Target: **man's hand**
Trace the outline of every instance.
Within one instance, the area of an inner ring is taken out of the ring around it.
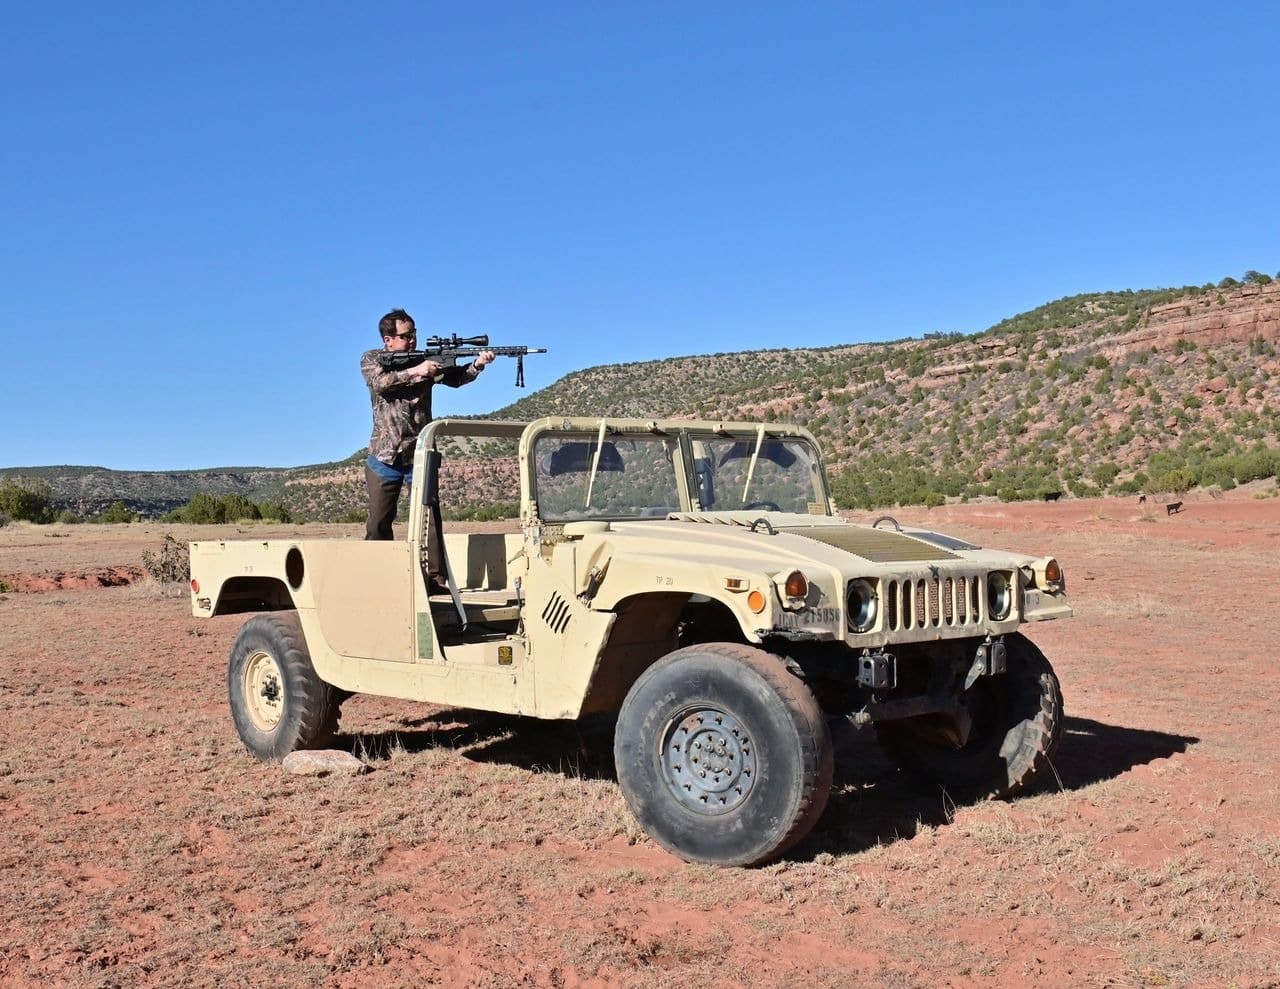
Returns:
[[[435,379],[442,369],[442,365],[434,361],[427,360],[415,366],[405,370],[412,378],[420,380],[426,378]]]
[[[481,370],[495,359],[494,351],[486,350],[478,354],[475,358],[473,362],[477,369]]]

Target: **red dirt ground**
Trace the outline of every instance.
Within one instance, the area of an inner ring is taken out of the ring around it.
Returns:
[[[607,725],[548,724],[357,696],[343,708],[344,742],[373,767],[362,778],[295,778],[249,759],[225,710],[225,659],[242,618],[192,619],[185,593],[141,578],[141,552],[158,550],[163,533],[189,538],[281,535],[289,527],[6,526],[0,536],[0,758],[0,986],[326,985],[366,989],[387,986],[1280,986],[1280,744],[1276,743],[1280,583],[1271,575],[1280,545],[1280,502],[1271,483],[1220,498],[1189,498],[1182,514],[1122,499],[896,510],[892,515],[992,546],[1056,554],[1064,565],[1077,617],[1028,629],[1060,673],[1069,717],[1053,780],[1016,801],[955,806],[940,792],[914,788],[887,764],[865,732],[840,737],[835,792],[813,834],[782,862],[751,871],[684,865],[637,832],[611,778]],[[303,534],[356,537],[358,526],[306,526]]]

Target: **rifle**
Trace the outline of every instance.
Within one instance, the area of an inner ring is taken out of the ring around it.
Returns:
[[[524,387],[523,357],[528,354],[546,353],[547,349],[524,346],[489,346],[487,334],[464,338],[452,333],[449,337],[434,336],[426,339],[422,350],[399,352],[383,352],[378,354],[379,365],[384,370],[400,370],[416,366],[426,361],[434,361],[445,367],[456,366],[458,358],[473,357],[486,350],[493,352],[497,356],[513,356],[517,361],[516,387]]]

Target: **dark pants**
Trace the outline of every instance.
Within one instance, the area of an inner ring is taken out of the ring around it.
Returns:
[[[397,510],[398,498],[404,483],[402,479],[390,479],[382,477],[366,465],[365,476],[368,495],[368,514],[365,540],[393,540],[392,526]]]
[[[366,465],[365,472],[369,506],[365,540],[393,540],[392,524],[396,514],[399,495],[404,484],[403,480],[384,478]],[[432,511],[430,523],[431,536],[428,541],[428,571],[433,593],[437,593],[446,585],[440,553],[441,529],[437,515]]]

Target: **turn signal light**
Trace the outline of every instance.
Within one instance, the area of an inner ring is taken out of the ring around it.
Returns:
[[[790,573],[786,579],[784,587],[786,596],[790,598],[802,599],[807,598],[809,591],[809,583],[805,574],[797,570]]]
[[[200,586],[198,580],[193,578],[190,582],[190,586],[193,593],[198,593]]]
[[[765,609],[766,605],[766,600],[764,595],[760,590],[756,589],[749,592],[747,599],[748,606],[753,613],[758,614],[762,613]]]

